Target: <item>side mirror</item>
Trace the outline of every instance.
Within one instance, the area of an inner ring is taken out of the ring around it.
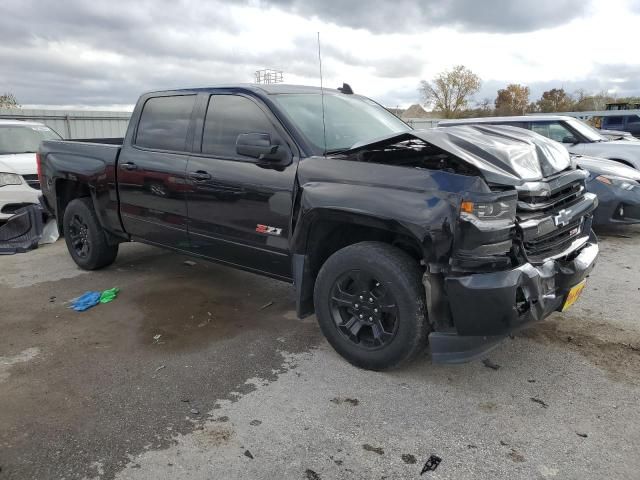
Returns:
[[[281,145],[273,144],[270,135],[265,133],[248,133],[238,135],[236,142],[236,152],[241,155],[252,157],[262,160],[283,160],[283,149],[279,148]]]
[[[569,136],[565,136],[562,140],[562,143],[573,144],[577,144],[578,142],[578,141],[574,136],[570,135]]]

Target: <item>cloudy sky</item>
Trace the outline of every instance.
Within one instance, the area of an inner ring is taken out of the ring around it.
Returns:
[[[456,64],[464,64],[483,78],[483,87],[476,99],[495,98],[496,90],[513,81],[531,86],[532,100],[547,88],[606,90],[621,96],[640,95],[640,57],[638,53],[640,17],[640,0],[192,0],[0,0],[0,92],[13,92],[22,105],[77,106],[122,108],[132,107],[141,91],[234,82],[251,82],[256,69],[269,67],[283,70],[286,82],[319,85],[316,34],[320,31],[325,86],[337,86],[346,80],[357,93],[365,94],[392,108],[418,102],[418,82]]]

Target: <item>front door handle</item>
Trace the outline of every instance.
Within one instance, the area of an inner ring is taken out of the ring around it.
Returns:
[[[138,167],[135,163],[129,162],[124,163],[120,164],[120,168],[124,170],[130,171],[139,169],[138,168]]]
[[[189,177],[195,180],[200,181],[208,180],[212,178],[210,174],[209,173],[205,171],[200,170],[198,171],[189,173]]]

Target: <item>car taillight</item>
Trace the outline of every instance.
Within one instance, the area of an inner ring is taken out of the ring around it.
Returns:
[[[36,153],[36,157],[37,171],[38,179],[41,186],[43,185],[42,167],[41,164],[41,157],[39,153]]]

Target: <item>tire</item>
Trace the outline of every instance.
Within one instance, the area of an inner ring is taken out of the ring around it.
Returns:
[[[63,230],[66,244],[71,257],[80,268],[87,270],[95,270],[111,265],[115,261],[118,251],[118,244],[113,245],[108,242],[105,232],[99,223],[90,198],[85,197],[72,200],[66,207],[63,218]]]
[[[333,254],[320,269],[314,289],[314,304],[319,325],[325,337],[335,350],[348,361],[358,367],[371,370],[383,370],[397,367],[413,359],[426,347],[428,326],[425,303],[425,293],[421,282],[422,274],[418,262],[398,248],[380,242],[362,242],[344,248]]]

